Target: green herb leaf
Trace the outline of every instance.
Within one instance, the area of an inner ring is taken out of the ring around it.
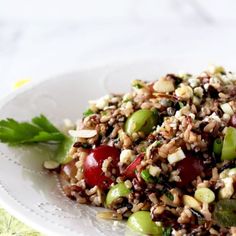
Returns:
[[[152,177],[147,169],[143,170],[142,169],[141,176],[145,182],[150,183],[154,183],[154,178]]]
[[[41,114],[41,115],[32,119],[32,123],[38,126],[44,130],[45,131],[51,133],[56,132],[60,132],[45,116]]]
[[[165,228],[162,235],[165,236],[171,236],[172,228],[170,227],[166,227],[168,228]]]
[[[166,197],[168,197],[172,202],[174,199],[174,197],[172,193],[168,191],[165,192]]]
[[[0,123],[0,141],[4,143],[13,144],[23,144],[39,142],[60,142],[64,140],[65,139],[65,135],[60,132],[45,116],[42,115],[37,117],[33,118],[32,123],[26,122],[20,122],[16,121],[13,119],[9,118],[5,120],[1,120]]]
[[[95,113],[90,109],[87,109],[83,114],[84,117],[86,117],[93,114]]]

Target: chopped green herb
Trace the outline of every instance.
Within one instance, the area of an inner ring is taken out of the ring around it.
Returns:
[[[138,82],[134,84],[133,83],[133,87],[140,89],[144,87],[139,83]]]
[[[171,236],[172,228],[170,227],[166,227],[168,228],[165,228],[162,235],[165,236]]]
[[[122,102],[125,103],[133,100],[129,99],[126,99]]]
[[[5,120],[1,120],[0,123],[0,141],[4,143],[13,144],[11,145],[22,144],[32,143],[47,142],[61,142],[65,139],[65,135],[60,132],[45,116],[41,115],[32,119],[32,123],[28,122],[20,122],[16,121],[13,119],[9,118]]]
[[[142,170],[141,175],[141,176],[145,182],[150,183],[154,183],[154,179],[150,174],[148,170],[146,169],[147,170]]]
[[[216,155],[220,156],[222,152],[223,143],[221,139],[219,138],[218,138],[214,140],[213,147],[213,151]]]
[[[168,191],[165,192],[166,197],[168,197],[172,202],[174,199],[174,197],[172,193]]]
[[[90,109],[87,109],[83,114],[84,117],[86,117],[93,114],[95,113]]]

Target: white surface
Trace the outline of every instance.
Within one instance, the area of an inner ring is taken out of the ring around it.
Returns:
[[[71,71],[80,68],[88,68],[92,65],[101,65],[115,63],[121,61],[129,61],[146,58],[156,57],[161,61],[167,63],[171,59],[180,70],[189,61],[197,67],[205,68],[209,63],[223,64],[229,68],[236,71],[236,62],[235,58],[236,50],[235,44],[236,40],[235,30],[236,26],[236,1],[232,0],[147,0],[121,0],[117,1],[105,0],[33,0],[0,0],[0,97],[4,96],[11,87],[14,80],[26,77],[31,77],[35,80],[53,75]]]
[[[64,236],[101,235],[108,236],[112,234],[113,236],[124,235],[125,227],[120,223],[114,225],[112,221],[96,220],[96,213],[100,209],[78,204],[70,200],[61,192],[59,183],[56,176],[49,174],[46,170],[42,169],[43,160],[48,160],[52,154],[48,152],[45,154],[39,146],[11,148],[4,144],[0,144],[0,156],[1,160],[0,171],[0,204],[4,206],[8,211],[30,226],[49,235]],[[155,79],[159,73],[164,73],[169,69],[169,65],[163,64],[157,68],[158,61],[151,61],[119,66],[113,66],[87,70],[54,78],[18,91],[15,95],[12,95],[3,101],[0,107],[0,119],[10,117],[20,120],[29,120],[40,113],[44,114],[56,124],[60,124],[65,117],[75,120],[79,118],[86,107],[88,99],[94,99],[102,95],[112,91],[128,91],[130,80],[138,77],[142,79]]]

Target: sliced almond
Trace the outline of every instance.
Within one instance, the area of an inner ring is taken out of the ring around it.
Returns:
[[[111,211],[108,211],[104,212],[98,212],[96,216],[96,217],[100,219],[111,220],[121,220],[123,219],[122,214],[120,214],[116,212]]]
[[[59,163],[55,161],[49,160],[50,161],[45,161],[43,165],[45,169],[52,170],[56,169],[61,165]]]
[[[160,78],[157,82],[156,81],[153,87],[156,92],[173,92],[175,90],[174,81],[172,79],[164,77]]]
[[[83,129],[85,130],[71,130],[69,131],[69,135],[75,138],[91,138],[97,135],[97,131],[95,130],[87,130]]]

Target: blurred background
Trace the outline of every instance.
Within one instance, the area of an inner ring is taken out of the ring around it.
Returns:
[[[0,0],[0,97],[4,96],[11,89],[14,82],[20,79],[31,79],[35,80],[83,68],[109,64],[155,58],[166,63],[174,63],[181,69],[186,65],[192,65],[188,68],[204,68],[210,63],[225,65],[229,68],[236,71],[236,62],[235,58],[236,52],[236,2],[232,0],[123,0],[116,1],[107,0],[26,0]]]

